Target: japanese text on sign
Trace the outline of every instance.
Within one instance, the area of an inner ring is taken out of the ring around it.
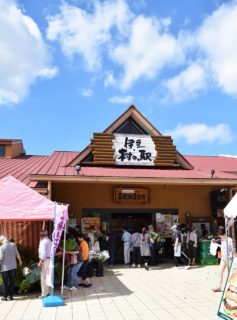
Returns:
[[[114,155],[115,160],[117,165],[148,165],[153,166],[157,153],[156,148],[155,150],[155,145],[151,137],[152,136],[144,135],[120,134],[115,134],[113,142],[113,149],[115,150]]]

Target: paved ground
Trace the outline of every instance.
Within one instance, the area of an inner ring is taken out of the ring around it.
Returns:
[[[217,320],[216,314],[221,296],[221,293],[214,293],[210,290],[216,285],[216,274],[218,266],[193,267],[191,270],[175,269],[170,265],[163,264],[159,267],[146,272],[144,269],[135,269],[119,267],[106,271],[105,278],[92,278],[93,286],[89,288],[81,288],[76,292],[72,292],[66,291],[65,300],[66,304],[64,307],[52,308],[42,308],[42,302],[35,296],[17,296],[15,301],[0,302],[0,320],[76,320],[80,319],[85,320],[105,320],[109,319],[116,320],[135,320],[139,319],[154,320],[152,319],[169,320],[173,319],[180,320]]]

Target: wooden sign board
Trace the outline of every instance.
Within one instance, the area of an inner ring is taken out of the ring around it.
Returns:
[[[141,188],[129,188],[123,187],[125,188],[118,187],[120,188],[114,188],[114,202],[121,203],[126,203],[145,204],[149,203],[149,189]]]

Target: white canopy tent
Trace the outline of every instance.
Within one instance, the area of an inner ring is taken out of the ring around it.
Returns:
[[[234,196],[224,209],[224,216],[228,218],[233,218],[233,219],[237,217],[237,192]]]
[[[235,221],[235,219],[237,216],[237,193],[236,193],[224,209],[225,225],[225,226],[227,237],[229,236],[229,221],[232,220],[232,223],[230,224],[234,225]],[[230,270],[230,266],[229,261],[228,259],[228,270]],[[228,251],[228,241],[226,241],[227,249],[227,253]]]

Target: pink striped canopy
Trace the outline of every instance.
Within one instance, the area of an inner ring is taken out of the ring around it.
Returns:
[[[54,209],[56,204],[11,176],[9,176],[0,180],[0,221],[37,221],[54,220]]]

